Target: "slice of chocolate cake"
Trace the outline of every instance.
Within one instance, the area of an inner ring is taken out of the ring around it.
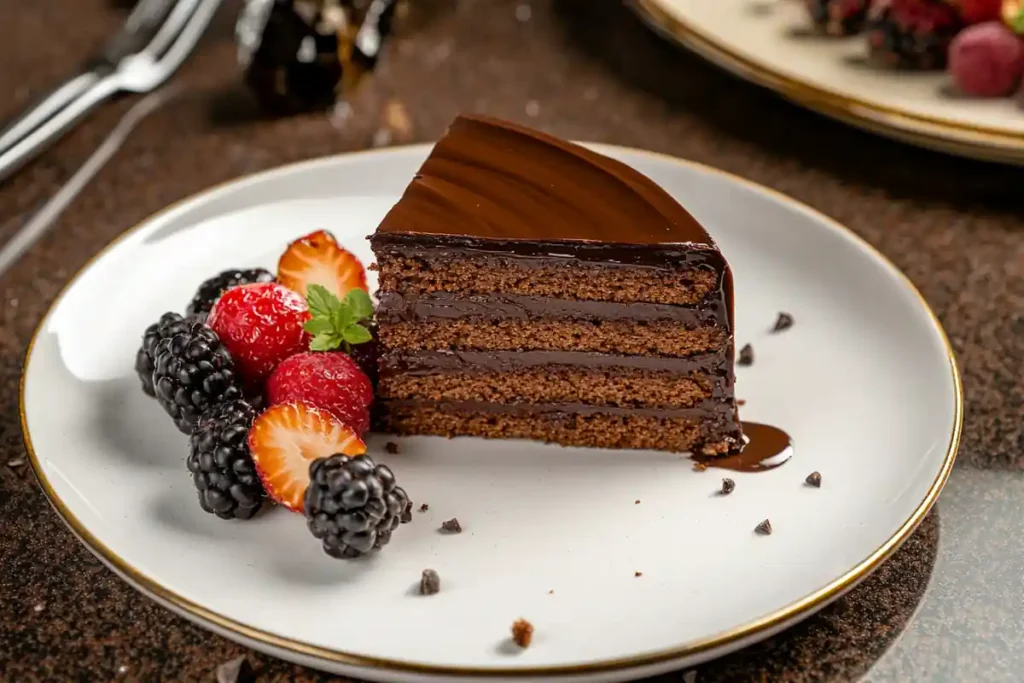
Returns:
[[[708,455],[735,452],[742,444],[733,391],[732,278],[724,258],[706,231],[671,196],[634,169],[584,148],[513,124],[484,117],[457,117],[371,239],[379,270],[379,334],[382,347],[378,393],[378,423],[383,432],[537,439],[566,445],[687,451]]]

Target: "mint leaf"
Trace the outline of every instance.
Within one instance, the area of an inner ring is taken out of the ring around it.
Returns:
[[[329,351],[334,350],[340,347],[343,341],[341,337],[333,333],[323,333],[315,335],[310,344],[310,351]]]
[[[340,303],[337,299],[331,292],[321,285],[312,284],[308,286],[306,295],[308,308],[313,317],[330,316],[333,309],[340,307]]]
[[[364,327],[358,324],[353,324],[343,330],[342,336],[345,342],[352,344],[359,344],[367,342],[372,339],[371,333]]]
[[[323,318],[312,318],[303,325],[303,329],[311,334],[316,335],[332,332],[335,328],[329,319]]]
[[[361,289],[353,289],[347,293],[344,300],[344,304],[351,313],[353,322],[357,322],[364,319],[370,318],[373,314],[373,307],[371,299],[367,292]]]

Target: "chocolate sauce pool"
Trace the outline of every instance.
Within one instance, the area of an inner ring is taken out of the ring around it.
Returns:
[[[706,466],[742,472],[754,472],[767,471],[780,466],[789,460],[793,453],[792,440],[786,432],[773,426],[751,422],[744,422],[742,427],[744,436],[749,440],[739,454],[722,457],[698,455],[691,456],[693,460]]]

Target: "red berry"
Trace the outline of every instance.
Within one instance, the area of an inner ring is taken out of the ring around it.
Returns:
[[[234,359],[238,373],[247,387],[251,389],[258,387],[281,361],[306,349],[311,339],[302,326],[310,317],[306,302],[295,292],[277,283],[256,283],[233,288],[224,293],[211,310],[207,323],[217,334]]]
[[[309,483],[309,468],[312,461],[339,453],[350,456],[365,454],[365,445],[355,432],[327,412],[302,403],[288,403],[271,407],[255,419],[248,436],[250,452],[260,478],[269,496],[292,511],[301,512],[303,508],[303,498]]]
[[[1001,15],[1003,0],[957,0],[960,15],[966,23],[971,24],[999,19]]]
[[[1011,95],[1019,86],[1024,69],[1024,42],[1007,27],[997,20],[969,27],[960,33],[952,42],[949,53],[949,73],[960,90],[968,94],[981,97],[998,97]]]
[[[266,395],[269,405],[301,401],[327,411],[361,434],[369,430],[369,408],[373,398],[373,388],[369,379],[352,358],[342,352],[306,352],[289,357],[278,365],[266,383]]]
[[[307,295],[307,287],[312,284],[321,285],[340,299],[352,289],[368,290],[365,271],[360,261],[352,254],[337,244],[335,238],[327,231],[318,231],[295,240],[280,257],[278,265],[278,281],[303,296]]]

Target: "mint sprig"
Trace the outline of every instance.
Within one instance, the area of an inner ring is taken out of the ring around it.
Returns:
[[[341,300],[323,286],[314,284],[307,287],[307,304],[312,318],[304,324],[304,329],[314,336],[309,346],[311,351],[328,351],[338,349],[350,352],[351,346],[371,341],[372,335],[362,322],[371,318],[373,314],[372,302],[367,292],[361,289],[352,289]]]

